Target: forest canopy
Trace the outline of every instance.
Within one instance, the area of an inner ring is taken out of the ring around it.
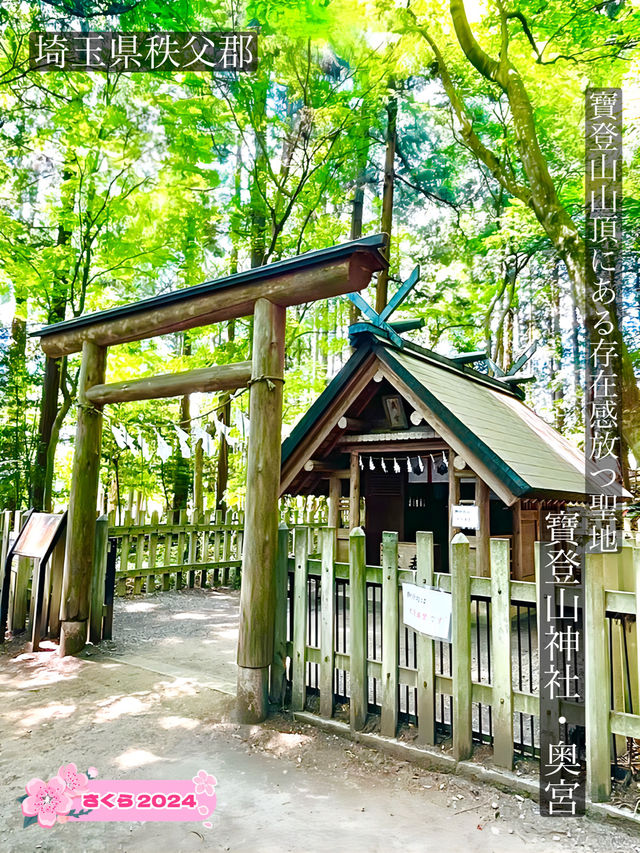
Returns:
[[[526,368],[537,380],[525,386],[529,405],[580,447],[584,437],[584,100],[587,87],[622,87],[624,110],[624,243],[620,275],[623,309],[617,320],[623,347],[624,438],[631,470],[640,463],[640,257],[640,2],[412,0],[319,0],[239,3],[142,0],[6,0],[0,9],[0,442],[0,509],[60,508],[68,499],[80,358],[45,359],[32,332],[44,326],[381,231],[390,233],[389,268],[363,295],[380,309],[418,263],[421,279],[396,316],[425,320],[411,339],[444,354],[486,350],[488,371],[505,370],[536,344]],[[117,404],[106,411],[101,478],[104,498],[120,506],[132,490],[170,509],[237,506],[243,497],[248,394],[239,393]],[[258,32],[259,60],[256,73],[164,71],[145,73],[30,70],[30,31],[210,31],[233,28]],[[284,436],[349,356],[348,327],[356,314],[343,297],[288,310]],[[120,346],[109,354],[107,382],[249,359],[251,322],[248,318]]]

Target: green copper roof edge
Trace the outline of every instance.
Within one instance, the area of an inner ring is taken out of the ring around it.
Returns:
[[[428,360],[432,360],[453,372],[482,384],[520,400],[524,400],[524,392],[520,389],[511,387],[495,378],[482,373],[466,365],[459,365],[453,360],[447,357],[422,347],[412,342],[406,341],[407,351],[413,354]]]
[[[391,354],[388,347],[380,345],[372,347],[378,358],[394,371],[399,377],[425,404],[438,417],[492,470],[516,497],[521,497],[533,491],[532,487],[505,463],[480,439],[430,392],[404,367]]]
[[[403,351],[455,373],[460,376],[522,401],[525,397],[524,392],[520,389],[501,382],[497,379],[467,366],[458,364],[454,360],[407,340],[403,338],[403,350],[398,349],[384,332],[385,331],[366,321],[355,325],[368,326],[367,330],[362,328],[355,335],[356,340],[364,339],[368,336],[377,343],[399,352]],[[356,347],[361,344],[356,343]]]
[[[372,352],[372,345],[368,343],[358,348],[302,417],[282,444],[281,449],[281,467],[285,464],[291,454],[325,410],[334,400],[361,365]]]

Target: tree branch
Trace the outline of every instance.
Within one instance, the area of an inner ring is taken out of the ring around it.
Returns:
[[[522,27],[523,31],[534,51],[539,63],[542,59],[542,55],[537,46],[531,30],[525,17],[520,11],[505,13],[505,20],[510,20],[515,19],[519,21]]]
[[[507,171],[493,152],[484,145],[474,130],[471,117],[452,80],[441,52],[437,44],[426,29],[418,25],[417,29],[430,46],[436,60],[439,76],[460,125],[460,134],[469,148],[508,192],[521,200],[526,204],[530,204],[531,198],[531,192],[528,187],[519,183],[512,174]]]
[[[450,0],[450,10],[457,38],[466,57],[476,69],[487,79],[494,82],[498,82],[500,67],[499,62],[491,58],[480,46],[473,35],[467,19],[463,0]]]

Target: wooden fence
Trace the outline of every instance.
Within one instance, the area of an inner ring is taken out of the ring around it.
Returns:
[[[111,636],[114,596],[166,591],[174,589],[214,586],[239,585],[244,531],[244,514],[242,510],[208,512],[196,518],[185,511],[180,512],[177,522],[171,517],[160,518],[156,511],[150,514],[132,507],[125,512],[122,524],[117,524],[115,511],[98,519],[93,571],[90,635],[92,643]],[[32,596],[34,562],[29,558],[17,557],[12,561],[8,628],[13,633],[19,633],[27,627]],[[319,532],[328,519],[326,501],[317,499],[304,501],[294,500],[281,501],[280,514],[292,533],[302,524],[308,530],[310,549],[317,547]],[[58,614],[64,558],[64,541],[56,548],[53,559],[51,609],[49,617],[49,637],[58,638]],[[1,511],[0,516],[0,582],[8,551],[28,512]]]
[[[380,734],[395,739],[402,720],[415,723],[417,745],[429,746],[450,735],[453,755],[459,761],[471,756],[474,740],[492,744],[495,766],[512,768],[515,749],[535,754],[539,738],[536,583],[511,580],[508,539],[491,539],[491,577],[470,576],[469,543],[460,535],[451,545],[451,574],[434,573],[432,534],[417,533],[417,570],[398,570],[397,533],[384,533],[382,567],[365,565],[365,536],[359,527],[350,533],[349,564],[335,561],[335,530],[323,529],[319,554],[310,556],[308,531],[300,527],[294,534],[293,558],[287,555],[288,530],[280,528],[276,632],[271,692],[280,701],[289,678],[293,711],[312,710],[327,718],[348,705],[349,723],[354,732],[363,728],[372,711],[379,714]],[[587,790],[592,801],[607,800],[611,789],[611,767],[640,735],[638,676],[640,658],[635,617],[640,611],[640,548],[626,544],[619,555],[589,556],[585,574],[585,704],[560,702],[560,713],[586,727]],[[403,582],[436,587],[452,593],[453,627],[451,644],[436,641],[403,626],[401,586]],[[523,719],[528,735],[523,738]]]
[[[240,569],[243,537],[243,514],[229,511],[224,515],[219,511],[209,516],[203,515],[198,518],[190,518],[187,512],[182,511],[177,523],[159,519],[156,512],[147,520],[143,511],[135,518],[126,515],[122,526],[108,526],[108,539],[116,544],[116,595],[156,591],[198,586],[205,587],[212,583],[226,585]]]
[[[149,518],[143,510],[136,515],[126,512],[123,525],[114,525],[115,515],[109,516],[108,539],[116,542],[116,595],[135,594],[176,588],[237,583],[240,575],[244,527],[244,512],[228,510],[225,515],[220,511],[203,514],[195,518],[185,511],[180,512],[178,523],[159,518],[155,511]],[[305,526],[311,552],[318,547],[320,531],[326,524],[326,505],[321,504],[299,506],[288,502],[281,506],[280,517],[290,530],[290,543],[297,527]]]
[[[462,760],[471,754],[474,741],[492,745],[495,765],[511,768],[515,751],[535,755],[539,738],[536,583],[511,580],[508,539],[491,539],[491,577],[470,576],[469,543],[461,536],[452,544],[451,574],[434,573],[432,534],[418,532],[416,570],[399,570],[397,534],[384,533],[382,566],[366,566],[364,533],[358,527],[349,535],[349,562],[336,561],[336,530],[326,526],[326,504],[282,505],[277,570],[276,630],[271,678],[271,696],[282,699],[288,681],[293,711],[312,705],[324,718],[333,716],[338,703],[347,708],[352,730],[362,729],[369,714],[378,713],[381,734],[395,738],[403,721],[415,724],[418,745],[429,746],[445,736],[451,737],[453,756]],[[636,624],[640,613],[640,547],[625,543],[619,555],[589,556],[585,576],[586,703],[578,708],[566,702],[566,716],[585,724],[588,792],[593,801],[608,799],[611,788],[611,766],[628,764],[640,739],[640,647]],[[239,578],[243,535],[242,512],[190,518],[183,512],[177,524],[140,514],[127,516],[122,526],[104,515],[97,523],[90,639],[94,642],[110,635],[110,589],[120,595],[229,582]],[[452,643],[436,642],[403,626],[401,588],[404,581],[452,592],[453,632]],[[10,630],[22,631],[28,621],[32,561],[18,557],[12,565]],[[22,513],[0,512],[0,554],[2,564],[22,519]],[[55,638],[58,618],[53,614],[50,635]],[[59,554],[53,579],[62,573]]]

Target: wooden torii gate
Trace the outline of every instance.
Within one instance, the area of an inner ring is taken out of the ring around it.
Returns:
[[[102,409],[106,403],[176,396],[196,392],[228,390],[249,386],[251,426],[249,436],[244,544],[238,651],[238,717],[247,723],[264,720],[268,709],[268,675],[273,653],[277,535],[286,307],[362,290],[369,284],[372,274],[388,265],[382,253],[387,243],[386,234],[378,234],[223,278],[49,326],[35,332],[47,357],[56,358],[83,351],[78,389],[78,414],[70,498],[61,609],[60,655],[76,654],[87,642],[102,427]],[[209,324],[254,314],[252,361],[104,385],[108,347]]]

